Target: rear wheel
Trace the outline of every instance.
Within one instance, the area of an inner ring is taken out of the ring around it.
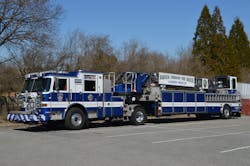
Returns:
[[[147,117],[145,111],[142,107],[136,107],[134,111],[131,116],[131,120],[132,124],[139,125],[143,125],[147,119]]]
[[[75,130],[82,129],[82,128],[87,126],[88,123],[87,118],[87,117],[81,109],[76,107],[74,107],[70,109],[67,114],[65,118],[65,122],[64,124],[67,129]]]
[[[221,115],[222,118],[225,119],[230,119],[231,117],[231,109],[227,104],[225,107],[224,105],[223,111]]]

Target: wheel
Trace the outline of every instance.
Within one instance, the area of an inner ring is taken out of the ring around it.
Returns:
[[[225,107],[224,105],[223,111],[221,115],[222,118],[225,119],[230,119],[231,117],[231,108],[230,107],[226,105]]]
[[[132,124],[137,125],[143,125],[145,122],[147,118],[146,114],[143,108],[139,107],[136,107],[134,111],[131,116],[131,120]]]
[[[87,118],[83,111],[80,108],[74,107],[70,109],[67,114],[65,118],[65,120],[64,124],[67,129],[76,130],[82,129],[83,127],[87,127],[88,123]]]

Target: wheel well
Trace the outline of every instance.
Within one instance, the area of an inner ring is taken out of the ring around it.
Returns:
[[[138,108],[140,108],[144,110],[146,113],[146,109],[141,105],[136,105],[134,108],[134,110]]]
[[[229,104],[225,104],[223,107],[223,111],[225,108],[229,108],[231,112],[231,106]]]
[[[86,116],[87,118],[88,116],[88,115],[84,106],[80,104],[73,104],[69,106],[66,111],[65,116],[65,118],[68,112],[68,110],[72,109],[70,108],[76,107],[82,110],[83,112]]]
[[[145,108],[141,105],[136,105],[135,108],[139,108],[138,107],[143,109]]]

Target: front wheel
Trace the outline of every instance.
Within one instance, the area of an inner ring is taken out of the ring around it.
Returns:
[[[64,124],[67,129],[73,130],[77,130],[81,129],[86,126],[87,126],[88,120],[87,122],[87,118],[83,111],[80,108],[74,107],[70,109],[67,114],[65,118],[65,122]]]
[[[144,109],[140,107],[136,107],[134,111],[131,116],[131,120],[132,124],[137,125],[143,125],[147,119],[147,117]]]
[[[231,111],[230,107],[226,105],[225,107],[224,105],[223,111],[221,115],[222,118],[225,119],[230,119],[231,117]]]

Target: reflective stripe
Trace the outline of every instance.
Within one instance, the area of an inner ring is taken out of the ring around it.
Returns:
[[[15,121],[19,121],[20,118],[18,114],[13,116],[16,117],[14,119]]]
[[[24,114],[23,116],[22,114],[20,115],[21,121],[24,121],[25,122]]]
[[[103,105],[104,103],[104,107],[123,107],[123,104],[125,103],[121,102],[104,102]]]
[[[33,121],[38,121],[38,119],[36,115],[32,115],[31,118],[32,116]]]
[[[104,102],[100,101],[96,102],[98,101],[86,102],[71,102],[69,105],[69,102],[67,101],[63,102],[43,102],[43,104],[47,104],[47,107],[41,107],[44,108],[66,108],[70,105],[74,104],[80,104],[87,108],[93,108],[101,106],[106,107],[122,107],[124,105],[123,101],[116,101]]]
[[[163,102],[161,103],[162,107],[222,107],[226,104],[228,104],[232,107],[239,107],[240,105],[240,103],[218,103],[202,102]]]
[[[24,115],[24,117],[26,121],[30,121],[29,117],[27,116],[29,115]]]
[[[42,121],[46,121],[46,116],[44,115],[36,116],[38,115],[21,114],[8,114],[7,116],[7,120],[11,121],[26,122],[35,122]]]
[[[40,121],[46,121],[46,119],[45,115],[40,115]]]
[[[14,114],[11,114],[10,117],[10,121],[13,121],[14,119]]]
[[[10,118],[10,114],[7,115],[7,120],[11,119]]]

